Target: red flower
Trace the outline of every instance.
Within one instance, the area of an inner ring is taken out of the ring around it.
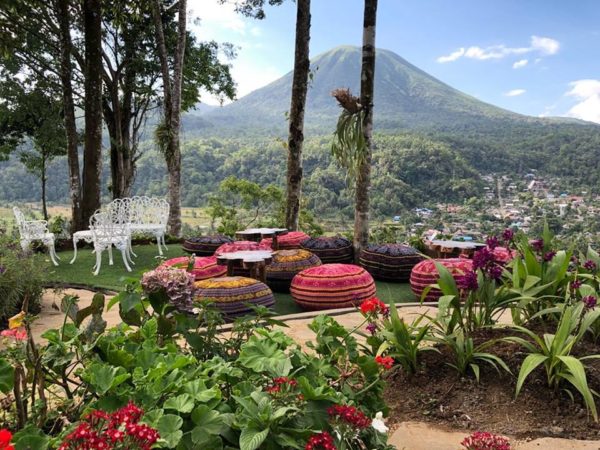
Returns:
[[[344,422],[350,425],[354,428],[361,429],[368,428],[371,424],[371,420],[362,412],[353,406],[343,405],[335,405],[327,409],[327,411],[331,419],[337,422]]]
[[[9,430],[5,429],[1,429],[0,432],[0,450],[14,450],[14,447],[10,444],[12,439],[12,434]]]
[[[384,357],[378,355],[375,359],[376,363],[381,366],[387,370],[391,369],[392,368],[394,364],[394,360],[392,357],[388,356]]]
[[[385,315],[389,313],[389,308],[381,301],[378,298],[374,297],[364,301],[360,306],[361,313],[364,315],[375,314],[381,313]]]
[[[8,337],[16,340],[17,341],[23,341],[27,339],[27,333],[24,327],[17,327],[19,328],[7,329],[0,332],[0,336],[4,337]]]
[[[327,432],[320,432],[322,433],[315,434],[310,437],[305,447],[305,450],[316,450],[320,449],[327,450],[337,450],[335,446],[333,437]]]
[[[477,431],[465,438],[460,444],[468,450],[510,450],[511,448],[509,441],[504,437],[487,432],[481,432]]]

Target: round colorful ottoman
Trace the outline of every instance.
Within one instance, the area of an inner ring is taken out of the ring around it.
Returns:
[[[468,272],[473,270],[472,260],[464,258],[450,258],[448,259],[424,260],[413,267],[410,277],[410,282],[411,288],[415,295],[420,299],[422,294],[426,287],[438,283],[439,275],[435,262],[439,263],[448,269],[455,279]],[[441,291],[437,289],[430,289],[425,298],[426,301],[437,301],[441,295]]]
[[[500,263],[505,264],[509,262],[514,259],[517,254],[517,252],[513,250],[509,249],[505,247],[495,247],[492,252],[494,256],[495,261]]]
[[[424,259],[422,256],[415,248],[401,244],[391,243],[389,244],[371,244],[361,250],[360,257],[360,263],[375,279],[396,282],[406,282],[409,280],[411,271],[414,266]]]
[[[231,320],[237,317],[249,314],[253,312],[250,306],[262,306],[271,308],[275,305],[275,300],[271,289],[263,283],[257,280],[251,278],[234,276],[230,277],[222,277],[199,281],[195,283],[196,292],[195,297],[196,301],[203,300],[212,300],[215,307],[221,311],[226,319]]]
[[[278,246],[280,250],[289,249],[299,249],[302,242],[310,238],[310,236],[303,232],[299,231],[291,231],[277,237]],[[261,240],[261,244],[267,245],[271,248],[273,239],[271,238],[265,238]]]
[[[290,289],[291,295],[298,305],[307,310],[319,310],[341,308],[361,305],[363,301],[374,296],[376,292],[376,287],[372,276],[360,266],[349,264],[326,264],[308,269],[299,273],[293,278]]]
[[[184,251],[195,254],[199,256],[212,256],[219,247],[224,244],[233,242],[233,239],[223,235],[209,235],[207,236],[203,236],[186,239],[182,247]]]
[[[339,236],[333,237],[320,237],[307,239],[301,243],[301,248],[310,251],[319,257],[323,264],[336,263],[352,263],[354,255],[353,245],[351,241]]]
[[[227,267],[223,266],[217,264],[216,256],[210,256],[206,257],[194,257],[194,266],[191,272],[194,276],[196,281],[219,277],[226,275]],[[190,257],[179,257],[164,261],[161,265],[173,267],[179,269],[187,270],[190,261]]]
[[[290,250],[280,250],[274,253],[272,263],[266,269],[266,279],[267,283],[272,290],[278,292],[289,292],[291,282],[295,275],[304,270],[313,267],[321,266],[321,261],[317,256],[306,250],[298,249],[292,249]]]

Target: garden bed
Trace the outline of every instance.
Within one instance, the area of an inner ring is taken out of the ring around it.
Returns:
[[[390,408],[390,424],[408,421],[423,421],[445,428],[469,431],[482,430],[523,439],[542,437],[559,437],[573,439],[598,439],[600,435],[600,423],[596,423],[589,417],[580,396],[574,391],[574,401],[563,391],[556,393],[548,388],[543,369],[539,367],[529,376],[519,396],[515,399],[516,378],[525,355],[519,345],[500,341],[486,351],[498,356],[504,360],[513,373],[497,372],[490,366],[482,365],[480,384],[472,377],[459,377],[454,369],[445,363],[450,360],[443,347],[440,354],[431,351],[422,356],[422,368],[413,377],[398,368],[389,374],[385,397]],[[590,360],[586,362],[588,383],[593,390],[600,393],[600,360]],[[476,333],[474,339],[476,344],[491,339],[519,334],[507,329],[497,329]],[[573,355],[587,355],[600,353],[600,346],[585,339],[574,350]],[[535,330],[543,334],[542,327],[538,326]]]

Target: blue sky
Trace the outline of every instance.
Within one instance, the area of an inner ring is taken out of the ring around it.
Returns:
[[[594,0],[453,0],[379,0],[376,46],[394,51],[415,65],[453,87],[487,102],[521,113],[536,116],[572,116],[600,123],[600,1]],[[201,19],[199,26],[192,26],[199,38],[230,42],[238,47],[238,57],[232,61],[234,76],[238,84],[240,96],[271,82],[291,70],[293,63],[295,15],[295,3],[289,0],[279,7],[268,7],[266,20],[260,21],[244,18],[236,14],[231,5],[218,5],[216,0],[189,0],[191,15]],[[361,45],[363,4],[362,0],[312,0],[311,57],[342,44]]]

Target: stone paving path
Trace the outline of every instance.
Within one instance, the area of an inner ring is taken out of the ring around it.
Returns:
[[[400,450],[459,450],[461,441],[470,432],[445,431],[431,426],[425,423],[404,422],[399,424],[388,424],[391,429],[390,444],[394,445]],[[42,301],[42,311],[39,319],[33,324],[32,329],[36,342],[40,342],[40,336],[47,329],[61,327],[65,316],[51,305],[60,305],[61,298],[66,293],[80,296],[80,309],[90,304],[94,293],[86,290],[69,289],[57,294],[50,290],[46,291]],[[511,439],[513,450],[600,450],[600,441],[590,441],[570,440],[554,438],[544,438],[525,442],[518,442]],[[308,329],[307,325],[313,320],[305,314],[297,314],[290,316],[286,316],[289,327],[282,329],[303,346],[308,340],[314,339],[314,333]],[[349,328],[358,326],[364,320],[358,311],[335,316],[336,321]],[[416,316],[427,312],[434,314],[434,308],[416,306],[399,308],[400,316],[411,320]],[[116,305],[103,316],[110,327],[121,323]]]

